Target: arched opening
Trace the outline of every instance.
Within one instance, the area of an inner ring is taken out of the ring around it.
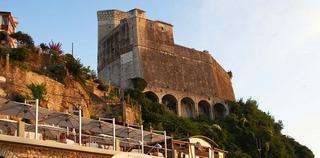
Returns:
[[[226,105],[225,105],[221,103],[218,103],[214,105],[213,109],[215,118],[221,118],[226,116],[228,112]]]
[[[206,101],[205,100],[201,100],[198,104],[199,110],[199,114],[202,115],[209,117],[210,117],[210,104]]]
[[[155,93],[151,91],[148,91],[144,93],[146,97],[147,98],[153,102],[158,103],[159,102],[159,98],[158,97]]]
[[[168,94],[162,97],[162,104],[166,105],[168,108],[170,110],[176,113],[177,113],[177,103],[178,105],[177,99],[172,95]]]
[[[185,117],[193,117],[194,115],[193,116],[194,110],[194,105],[195,105],[194,101],[190,98],[186,97],[187,98],[183,98],[181,101],[181,115]]]

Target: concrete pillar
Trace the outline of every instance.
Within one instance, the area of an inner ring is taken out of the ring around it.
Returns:
[[[194,105],[194,114],[193,114],[195,118],[199,116],[199,107],[198,102],[195,102]]]
[[[213,105],[210,105],[210,110],[209,108],[210,114],[210,118],[213,119],[214,119],[214,114]]]
[[[212,154],[213,152],[211,148],[209,148],[209,153],[208,158],[213,158]]]
[[[19,120],[18,123],[18,137],[24,137],[25,135],[25,123],[23,121]]]
[[[178,158],[178,154],[177,150],[173,150],[172,153],[172,157],[174,158]]]
[[[117,138],[115,144],[116,144],[115,147],[116,152],[117,151],[121,151],[120,142],[119,138],[118,140]]]
[[[177,112],[178,116],[182,116],[182,112],[181,101],[179,100],[177,100],[178,104],[177,102]]]
[[[196,158],[195,147],[193,144],[189,144],[189,158]]]

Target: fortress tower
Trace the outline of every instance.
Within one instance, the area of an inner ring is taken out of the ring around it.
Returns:
[[[127,12],[116,10],[112,10],[98,11],[98,76],[117,86],[126,88],[130,87],[130,79],[137,77],[143,78],[149,83],[145,93],[148,98],[154,101],[167,105],[169,109],[184,117],[196,117],[199,115],[205,115],[209,117],[220,117],[228,114],[228,108],[226,101],[235,99],[231,81],[231,77],[207,51],[200,51],[181,46],[174,43],[173,30],[173,25],[160,21],[155,21],[147,19],[146,13],[142,10],[138,9],[134,9]]]

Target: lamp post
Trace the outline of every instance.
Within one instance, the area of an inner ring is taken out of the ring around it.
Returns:
[[[112,120],[113,128],[113,150],[116,150],[116,138],[115,123],[115,118],[110,119],[108,118],[99,118],[99,121],[104,120],[108,120],[108,121]]]
[[[38,123],[39,119],[38,121],[39,111],[39,99],[36,99],[36,115],[35,113],[36,117],[35,115],[36,119],[35,132],[35,139],[38,140],[39,139],[38,132]]]
[[[143,155],[144,153],[144,136],[143,125],[141,125],[141,151]]]
[[[82,142],[82,115],[81,117],[82,111],[80,107],[79,109],[79,143],[81,146]]]

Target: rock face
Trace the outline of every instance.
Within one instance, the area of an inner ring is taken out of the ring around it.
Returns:
[[[18,92],[26,96],[32,96],[31,91],[26,86],[33,83],[36,84],[45,84],[46,90],[46,94],[44,98],[40,103],[42,107],[45,107],[54,110],[63,112],[67,110],[71,112],[75,109],[81,107],[83,110],[85,118],[90,116],[90,106],[94,105],[91,100],[87,91],[82,85],[77,82],[72,82],[67,85],[62,84],[46,76],[42,75],[29,71],[25,71],[18,68],[12,68],[7,75],[7,81],[2,87],[11,92]]]
[[[6,92],[2,89],[0,87],[0,97],[6,97],[7,96]]]
[[[0,83],[5,83],[6,82],[6,78],[4,76],[0,76]]]
[[[215,113],[215,106],[218,104],[224,105],[225,111],[228,109],[224,101],[235,99],[230,76],[207,51],[200,51],[175,44],[173,34],[173,25],[164,22],[148,20],[145,11],[134,9],[127,12],[112,10],[98,11],[99,37],[98,60],[98,70],[99,76],[118,86],[130,87],[130,79],[137,77],[145,79],[148,83],[147,91],[152,95],[154,100],[166,104],[168,101],[166,96],[170,95],[170,102],[174,105],[178,114],[182,116],[196,116],[203,113],[212,117]]]
[[[85,86],[81,85],[79,82],[73,81],[65,85],[44,75],[39,74],[34,72],[23,70],[17,67],[11,67],[9,73],[0,73],[7,82],[3,83],[0,82],[0,99],[7,97],[16,92],[25,96],[31,97],[32,95],[31,91],[26,86],[33,83],[36,84],[45,84],[46,90],[46,94],[40,102],[40,106],[56,111],[67,112],[65,111],[72,112],[78,108],[81,107],[84,113],[84,117],[88,117],[92,116],[97,117],[104,117],[109,115],[117,118],[118,122],[122,120],[122,116],[120,100],[103,100],[104,97],[108,95],[109,92],[99,90],[96,83],[88,81]],[[140,121],[140,110],[137,105],[137,107],[132,107],[129,105],[127,105],[126,116],[126,122],[131,124]],[[114,111],[110,111],[107,113],[101,109],[105,106],[110,106],[110,108],[115,107],[114,109],[119,109],[116,116]]]

